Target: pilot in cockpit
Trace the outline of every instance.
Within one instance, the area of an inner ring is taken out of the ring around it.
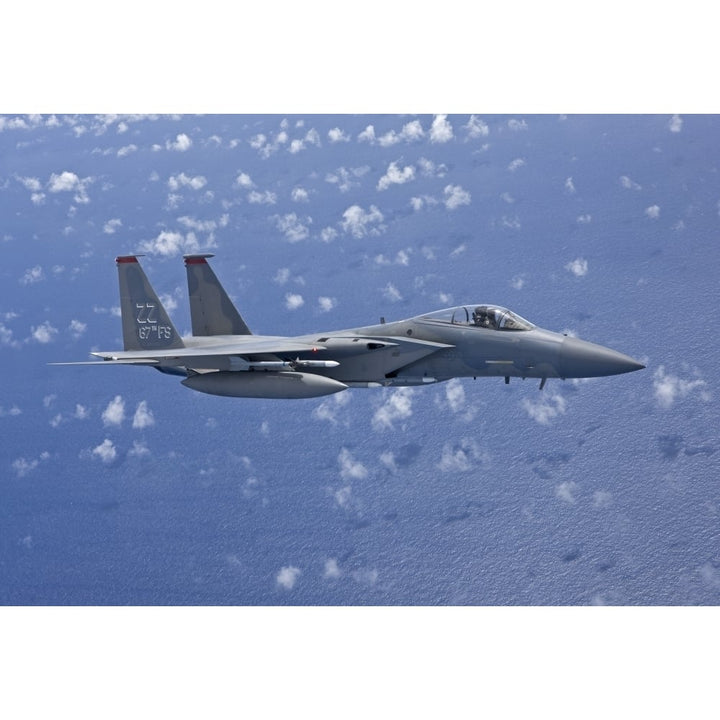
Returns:
[[[495,321],[490,311],[485,307],[480,306],[475,308],[473,312],[473,322],[478,327],[491,328],[495,329]]]
[[[474,324],[477,326],[487,328],[491,326],[490,320],[487,313],[486,308],[482,307],[477,307],[473,312],[472,316]]]

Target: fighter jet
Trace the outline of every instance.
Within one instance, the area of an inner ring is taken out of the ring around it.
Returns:
[[[233,397],[292,399],[320,397],[353,388],[422,386],[464,377],[503,377],[507,385],[511,377],[540,379],[540,390],[549,378],[586,378],[621,374],[645,368],[643,364],[615,350],[538,327],[505,307],[476,303],[449,308],[402,320],[363,327],[291,337],[253,335],[207,261],[213,254],[185,255],[193,336],[181,338],[151,285],[135,254],[116,258],[119,279],[124,350],[91,353],[102,360],[82,364],[115,364],[148,366],[168,374],[182,376],[185,387],[208,394]]]

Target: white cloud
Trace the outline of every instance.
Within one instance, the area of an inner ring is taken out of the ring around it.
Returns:
[[[639,190],[643,189],[640,185],[632,180],[627,176],[620,176],[620,182],[621,186],[626,189]]]
[[[114,234],[122,225],[122,220],[114,218],[105,223],[102,231],[106,234]]]
[[[134,144],[130,144],[122,147],[117,151],[117,157],[124,157],[128,155],[137,151],[138,147]]]
[[[68,329],[71,333],[75,339],[79,339],[87,330],[87,324],[75,319],[72,319]]]
[[[24,285],[34,284],[41,281],[45,279],[43,268],[38,265],[26,270],[24,274],[20,279],[19,282]]]
[[[674,114],[668,124],[669,130],[674,133],[678,133],[682,131],[683,120],[678,114]]]
[[[657,205],[653,205],[645,209],[645,213],[648,218],[653,219],[657,219],[660,214],[660,207]]]
[[[337,230],[331,227],[326,227],[321,230],[320,234],[320,238],[323,242],[328,243],[332,241],[337,238],[338,234]]]
[[[516,290],[520,290],[524,287],[526,280],[524,275],[517,275],[512,278],[510,285]]]
[[[291,213],[281,216],[272,216],[278,230],[284,234],[286,240],[292,243],[298,242],[309,237],[309,230],[307,226],[312,223],[312,218],[306,217],[301,220],[296,213]]]
[[[471,115],[469,121],[463,128],[467,130],[468,138],[475,139],[481,137],[485,137],[489,135],[489,127],[483,120],[474,115]]]
[[[90,417],[90,413],[88,409],[84,406],[80,404],[76,404],[75,412],[73,415],[74,418],[80,420],[88,419]]]
[[[81,204],[85,204],[89,202],[89,198],[87,194],[87,185],[94,181],[92,177],[87,177],[81,180],[74,172],[64,171],[59,174],[52,174],[48,183],[48,191],[52,193],[67,192],[74,192],[74,202]]]
[[[576,220],[578,224],[587,224],[591,223],[593,217],[589,214],[584,214],[579,216],[578,216]]]
[[[566,403],[564,398],[557,394],[552,395],[548,394],[544,394],[542,398],[537,401],[533,401],[527,398],[523,400],[522,405],[530,418],[543,425],[549,425],[552,420],[560,415],[564,414],[566,410]]]
[[[145,456],[150,454],[150,451],[145,442],[141,442],[136,440],[133,442],[133,446],[128,452],[128,456],[133,457],[140,457]]]
[[[330,558],[325,561],[323,576],[324,579],[336,579],[340,577],[342,573],[339,567],[337,560],[334,558]]]
[[[576,189],[572,177],[568,177],[565,182],[565,188],[567,192],[572,194],[576,192]]]
[[[192,177],[187,175],[182,171],[179,175],[171,176],[168,180],[168,186],[171,190],[176,191],[184,187],[187,187],[196,190],[202,189],[207,183],[205,176],[196,176]]]
[[[364,465],[353,458],[352,454],[348,449],[343,447],[338,457],[338,463],[340,467],[340,472],[341,478],[346,480],[351,479],[363,479],[367,477],[368,472]]]
[[[524,131],[528,129],[527,122],[524,120],[510,119],[507,124],[509,129],[513,131]]]
[[[252,204],[261,204],[274,205],[277,201],[277,195],[270,191],[261,192],[253,190],[247,194],[248,202]]]
[[[144,429],[152,426],[155,424],[155,420],[152,411],[148,409],[147,401],[143,400],[138,405],[133,418],[132,427],[135,429]]]
[[[569,504],[574,504],[576,501],[574,494],[577,488],[576,483],[571,481],[565,481],[556,486],[555,491],[556,497]]]
[[[318,298],[318,305],[321,312],[328,312],[335,308],[337,304],[336,299],[330,297],[322,296]]]
[[[106,438],[101,444],[92,450],[92,455],[100,459],[104,464],[109,464],[116,460],[117,456],[117,451],[112,441]]]
[[[389,282],[383,290],[383,295],[388,301],[393,302],[397,302],[403,299],[401,294],[397,288],[393,284]]]
[[[201,249],[209,249],[215,247],[214,237],[210,234],[201,245],[193,231],[186,234],[170,231],[161,231],[157,237],[151,240],[145,241],[140,244],[140,250],[147,253],[158,255],[165,257],[172,257],[182,254],[194,254],[200,252]]]
[[[315,419],[327,421],[334,425],[340,422],[338,415],[342,408],[347,406],[351,400],[351,394],[346,392],[340,392],[332,395],[326,399],[318,406],[314,409],[312,415]]]
[[[279,268],[277,271],[273,280],[277,284],[282,286],[287,283],[290,278],[290,270],[287,268]]]
[[[695,391],[698,391],[701,400],[706,401],[710,400],[710,395],[706,388],[706,382],[702,379],[698,377],[690,380],[683,379],[675,375],[665,372],[664,364],[657,368],[654,374],[653,379],[654,397],[660,407],[668,410],[679,399],[683,399]]]
[[[166,148],[171,151],[184,152],[188,150],[192,145],[192,141],[186,134],[182,133],[177,135],[174,142],[168,141],[166,143]]]
[[[297,187],[292,190],[291,194],[291,198],[293,202],[302,202],[304,203],[309,201],[309,195],[308,191],[301,187]]]
[[[237,177],[235,181],[235,185],[244,189],[250,189],[254,187],[254,184],[250,177],[247,173],[241,172]]]
[[[471,201],[471,196],[469,192],[465,190],[459,185],[447,185],[444,189],[444,201],[445,207],[449,210],[454,210],[463,205],[469,205]]]
[[[16,176],[16,179],[28,190],[32,192],[39,192],[42,190],[42,186],[38,178],[30,177],[26,177]]]
[[[411,165],[400,169],[396,162],[391,162],[387,170],[385,175],[380,178],[377,185],[377,189],[381,191],[387,189],[393,184],[402,184],[415,179],[415,168]]]
[[[482,451],[476,441],[471,438],[462,438],[459,443],[445,443],[443,449],[440,461],[437,466],[442,472],[466,472],[474,468],[477,463],[488,464],[489,459],[486,453]]]
[[[328,131],[328,138],[331,143],[345,142],[349,142],[351,138],[343,131],[338,128],[333,128]]]
[[[301,574],[301,570],[293,566],[287,566],[282,568],[277,574],[276,581],[278,585],[286,590],[292,590]]]
[[[461,411],[465,408],[466,398],[465,391],[462,383],[459,379],[455,378],[445,384],[445,394],[448,405],[453,413],[457,413]]]
[[[412,416],[412,402],[413,388],[405,387],[401,387],[392,391],[387,399],[384,403],[374,414],[372,421],[372,426],[376,431],[380,431],[388,429],[394,429],[394,423],[401,420],[406,420]]]
[[[19,478],[25,477],[39,466],[40,462],[48,459],[50,456],[48,452],[43,452],[38,459],[34,459],[28,460],[23,457],[16,459],[11,466]]]
[[[577,277],[582,277],[586,275],[588,271],[588,261],[582,258],[578,258],[574,260],[569,262],[564,266],[566,270],[570,271]]]
[[[289,310],[296,310],[304,305],[304,301],[303,296],[299,294],[287,293],[285,297],[285,307]]]
[[[358,142],[368,142],[372,144],[375,142],[375,133],[373,125],[368,125],[365,130],[361,132],[358,136]]]
[[[58,330],[51,325],[47,321],[40,326],[31,328],[31,336],[33,340],[42,344],[47,344],[53,341],[58,332]]]
[[[508,170],[512,172],[526,165],[526,161],[522,158],[517,158],[510,162],[508,166]]]
[[[114,399],[110,401],[108,405],[102,414],[102,418],[104,426],[120,426],[125,418],[125,404],[123,398],[118,394]]]
[[[382,226],[378,225],[385,219],[382,214],[375,205],[371,205],[369,211],[365,211],[361,206],[354,205],[346,209],[343,214],[342,227],[345,232],[351,234],[356,238],[362,238],[369,234],[378,234]]]
[[[447,115],[443,114],[439,114],[434,117],[430,131],[430,140],[434,143],[443,143],[447,142],[453,138],[453,130],[451,125],[447,120]]]

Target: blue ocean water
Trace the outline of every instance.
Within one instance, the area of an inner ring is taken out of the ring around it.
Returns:
[[[0,390],[0,603],[7,605],[716,605],[720,597],[720,503],[717,392],[719,183],[716,116],[311,116],[5,117],[0,124],[0,195],[1,231],[0,352],[5,379]],[[581,382],[550,381],[541,393],[535,381],[465,380],[416,389],[351,390],[327,399],[291,401],[228,399],[192,393],[174,379],[144,368],[51,367],[48,362],[88,359],[87,352],[122,347],[114,256],[143,251],[145,269],[181,332],[190,328],[182,253],[214,251],[213,266],[250,326],[257,333],[290,335],[352,327],[411,316],[466,302],[500,303],[541,326],[613,347],[648,364],[642,372]]]

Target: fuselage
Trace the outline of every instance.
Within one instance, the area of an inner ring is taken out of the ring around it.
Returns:
[[[285,339],[289,344],[312,345],[316,350],[274,354],[285,361],[330,360],[338,362],[335,367],[313,368],[310,372],[356,387],[381,385],[390,386],[422,385],[457,377],[584,378],[621,374],[645,367],[630,357],[606,347],[537,327],[504,309],[493,306],[469,305],[394,322],[344,330],[309,334]],[[236,342],[238,357],[242,354],[243,337],[217,336],[211,339],[225,350]],[[495,311],[498,322],[479,322],[473,308]],[[190,338],[185,340],[188,348],[197,342],[208,348],[208,338]],[[237,370],[229,357],[227,370]],[[264,336],[251,336],[256,342]],[[268,341],[279,340],[268,336]]]

